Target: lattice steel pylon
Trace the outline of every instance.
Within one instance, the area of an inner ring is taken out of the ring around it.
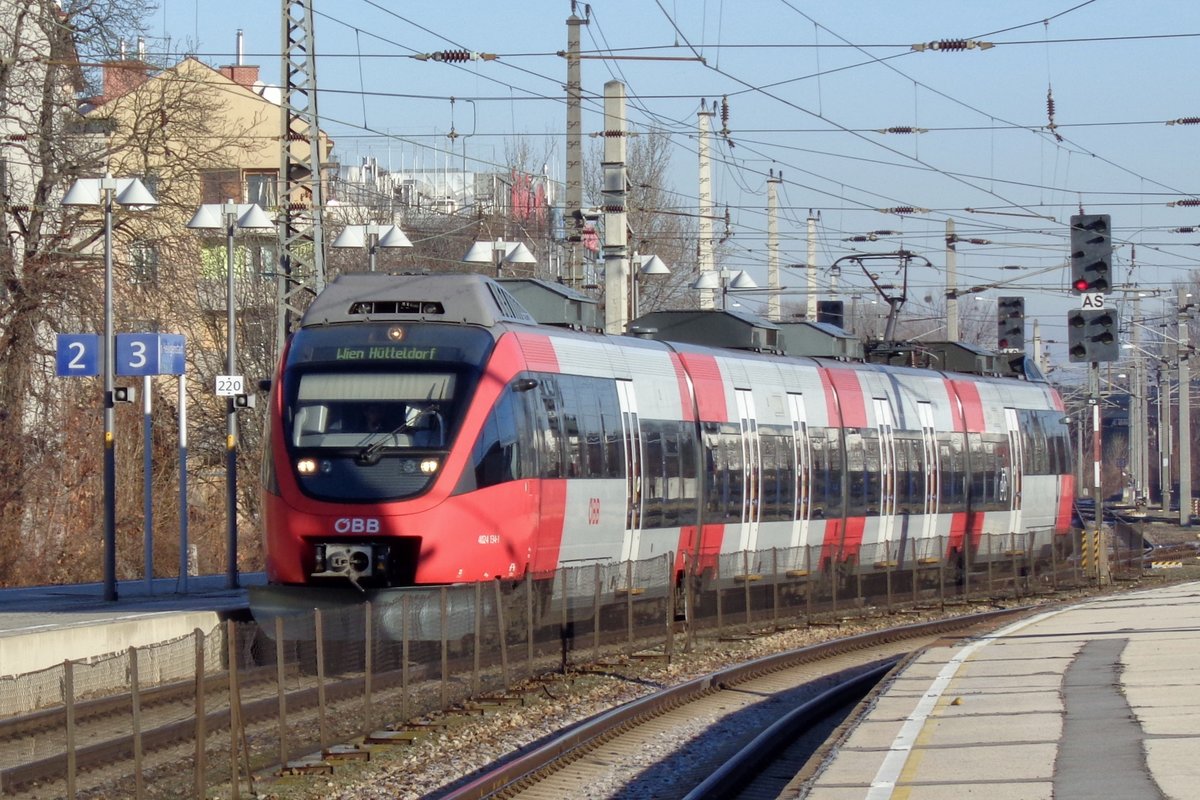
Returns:
[[[278,274],[276,352],[280,353],[288,335],[295,327],[308,303],[326,285],[322,218],[323,198],[320,164],[321,155],[313,17],[311,0],[282,0],[281,123]]]

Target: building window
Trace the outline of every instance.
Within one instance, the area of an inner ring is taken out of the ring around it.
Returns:
[[[201,173],[201,179],[202,203],[219,204],[231,199],[237,202],[241,202],[241,192],[240,175],[237,169],[231,170],[209,170]]]
[[[158,281],[158,253],[157,248],[150,244],[142,242],[136,242],[130,245],[131,283],[135,285],[146,286],[156,286]]]
[[[246,177],[246,202],[254,203],[267,210],[274,208],[277,204],[276,195],[276,187],[279,179],[278,172],[273,171],[264,173],[249,173]]]

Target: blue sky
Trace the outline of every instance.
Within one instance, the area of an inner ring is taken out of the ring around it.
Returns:
[[[673,58],[583,62],[584,93],[598,98],[609,79],[626,82],[632,127],[670,133],[677,206],[696,207],[696,115],[702,99],[729,98],[731,150],[724,142],[714,148],[714,197],[733,219],[730,263],[765,284],[765,188],[768,169],[783,173],[780,195],[783,264],[807,261],[804,222],[810,208],[820,212],[822,283],[832,260],[851,253],[912,249],[934,264],[910,271],[910,312],[943,287],[945,220],[954,219],[957,235],[990,243],[958,245],[959,287],[1007,285],[981,295],[1023,294],[1046,339],[1064,340],[1066,310],[1079,302],[1066,291],[1067,225],[1072,212],[1110,213],[1118,244],[1117,280],[1152,296],[1142,302],[1147,317],[1174,319],[1164,298],[1200,264],[1200,235],[1172,231],[1200,224],[1200,207],[1167,205],[1200,194],[1199,126],[1165,122],[1200,114],[1200,85],[1191,77],[1200,39],[1200,4],[1187,0],[1132,3],[1115,0],[981,0],[817,3],[785,0],[596,0],[582,35],[582,50]],[[314,0],[320,114],[344,164],[370,154],[391,165],[463,163],[476,170],[503,162],[507,143],[524,136],[533,153],[547,153],[551,176],[562,178],[565,62],[567,0],[509,3],[358,0]],[[244,30],[246,62],[260,64],[266,81],[279,79],[280,4],[263,0],[165,0],[148,24],[153,51],[169,36],[173,49],[193,52],[213,65],[231,63],[237,29]],[[498,60],[457,65],[417,61],[412,54],[457,48],[499,54]],[[913,43],[965,38],[994,45],[953,52],[913,51]],[[585,105],[584,133],[602,128],[599,101]],[[867,243],[846,242],[847,237],[879,230],[899,231]],[[929,212],[900,216],[877,209],[909,205]],[[918,134],[882,134],[878,130],[900,126],[925,129]],[[1050,129],[1046,96],[1052,91],[1057,129]],[[802,286],[802,276],[785,272],[784,285]],[[867,283],[844,272],[841,287]],[[448,148],[451,123],[464,137]]]

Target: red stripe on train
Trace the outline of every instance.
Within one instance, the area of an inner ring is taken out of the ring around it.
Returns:
[[[715,356],[681,352],[680,357],[685,368],[692,377],[698,411],[701,420],[715,422],[729,422],[728,405],[725,394],[724,383]]]
[[[536,549],[533,555],[531,567],[535,575],[542,575],[553,573],[558,565],[561,549],[565,520],[567,480],[543,480],[535,482],[540,492],[540,517]]]
[[[557,355],[552,344],[549,336],[540,334],[518,333],[516,336],[524,353],[526,361],[530,370],[556,373],[560,371]]]
[[[676,376],[680,399],[682,416],[683,421],[695,421],[695,413],[688,384],[686,372],[678,352],[671,351],[669,355]]]
[[[848,427],[866,427],[867,421],[865,402],[858,373],[853,370],[837,368],[829,368],[822,371],[822,382],[825,386],[830,413],[830,424],[835,426],[836,411],[840,410],[841,425]]]
[[[974,384],[962,381],[952,381],[953,388],[961,402],[963,415],[967,431],[974,432],[984,432],[984,418],[982,401],[980,397],[978,387]]]
[[[1075,476],[1069,474],[1060,476],[1059,506],[1055,523],[1055,533],[1061,535],[1069,533],[1075,494]]]

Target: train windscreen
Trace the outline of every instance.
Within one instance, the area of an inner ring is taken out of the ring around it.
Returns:
[[[299,331],[292,343],[284,376],[284,433],[296,476],[304,493],[322,500],[373,501],[411,497],[427,488],[440,469],[492,339],[488,332],[433,326],[362,326]]]

